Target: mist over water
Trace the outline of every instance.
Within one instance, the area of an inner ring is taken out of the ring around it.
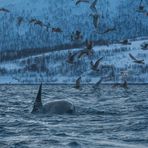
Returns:
[[[82,90],[76,90],[70,85],[43,85],[43,94],[42,98],[43,104],[56,100],[66,100],[72,102],[76,107],[76,113],[72,115],[34,115],[30,113],[38,90],[38,85],[1,85],[0,88],[0,148],[45,148],[43,147],[59,148],[64,147],[69,148],[74,147],[95,148],[103,148],[101,147],[110,148],[144,148],[148,147],[148,96],[147,85],[130,86],[127,90],[120,88],[114,89],[110,86],[102,85],[99,89],[94,90],[91,85],[87,86],[82,86]]]

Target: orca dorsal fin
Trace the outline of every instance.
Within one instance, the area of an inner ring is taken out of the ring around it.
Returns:
[[[42,108],[42,104],[41,95],[42,91],[41,93],[42,89],[42,83],[41,83],[39,88],[37,96],[34,103],[33,109],[31,113],[33,113],[40,112]]]

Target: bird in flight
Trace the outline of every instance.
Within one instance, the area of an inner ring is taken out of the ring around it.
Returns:
[[[30,19],[32,20],[29,20],[30,25],[32,23],[34,23],[38,20],[34,18]]]
[[[90,5],[90,9],[95,13],[97,13],[96,5],[98,1],[99,0],[94,0],[92,4]]]
[[[5,12],[9,13],[11,11],[5,8],[0,8],[0,12]]]
[[[75,57],[77,54],[78,53],[73,53],[73,54],[70,52],[69,52],[67,61],[69,64],[73,64],[74,62]]]
[[[60,33],[64,31],[60,30],[62,29],[58,27],[56,28],[52,28],[52,32]]]
[[[78,58],[80,58],[84,55],[90,55],[88,51],[89,50],[83,49],[85,50],[81,50],[79,53]]]
[[[144,42],[146,43],[141,44],[141,49],[144,50],[148,50],[148,42]]]
[[[87,0],[78,0],[76,1],[76,5],[77,5],[83,2],[84,3],[89,3],[89,1]]]
[[[76,32],[72,32],[71,37],[71,41],[79,41],[83,39],[83,37],[82,33],[78,30],[74,31]]]
[[[92,60],[90,63],[91,65],[91,69],[95,71],[98,71],[99,70],[98,67],[100,63],[100,61],[104,58],[103,57],[99,58],[94,64]]]
[[[143,1],[144,0],[140,0],[140,3],[138,8],[137,11],[137,12],[141,13],[139,12],[144,13],[145,12],[144,8],[145,8],[143,4],[142,5]]]
[[[84,55],[89,55],[87,56],[92,55],[93,55],[94,51],[93,50],[93,42],[91,41],[86,40],[86,48],[80,51],[79,54],[78,58],[80,58]]]
[[[34,25],[38,25],[42,27],[44,26],[43,22],[39,20],[38,19],[35,23],[34,21]]]
[[[130,52],[129,54],[130,58],[134,61],[133,62],[140,64],[145,64],[143,58],[142,60],[140,59],[135,58]]]
[[[20,16],[18,17],[17,18],[17,24],[20,26],[24,19],[24,18]]]
[[[111,32],[116,31],[116,28],[114,27],[112,28],[108,28],[103,32],[98,34],[105,34]]]
[[[33,18],[30,20],[29,21],[30,24],[38,25],[42,27],[45,26],[43,22],[40,20]]]
[[[125,45],[131,45],[131,44],[128,39],[126,39],[121,41],[118,43]]]

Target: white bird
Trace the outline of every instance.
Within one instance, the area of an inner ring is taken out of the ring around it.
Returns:
[[[73,54],[70,52],[69,51],[67,61],[69,64],[73,64],[75,59],[75,56],[79,53],[73,53]]]

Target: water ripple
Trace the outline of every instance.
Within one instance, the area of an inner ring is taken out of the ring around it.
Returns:
[[[91,86],[83,86],[81,91],[75,89],[69,85],[47,85],[43,86],[43,104],[50,101],[64,99],[73,103],[76,107],[76,113],[72,115],[32,115],[30,112],[38,89],[38,85],[0,85],[0,148],[40,148],[44,147],[59,148],[63,147],[66,148],[92,148],[103,148],[101,147],[110,148],[134,148],[138,147],[143,148],[148,148],[148,116],[147,118],[148,110],[148,95],[147,86],[130,86],[129,90],[119,89],[112,89],[111,86],[102,86],[98,89],[94,90]]]

